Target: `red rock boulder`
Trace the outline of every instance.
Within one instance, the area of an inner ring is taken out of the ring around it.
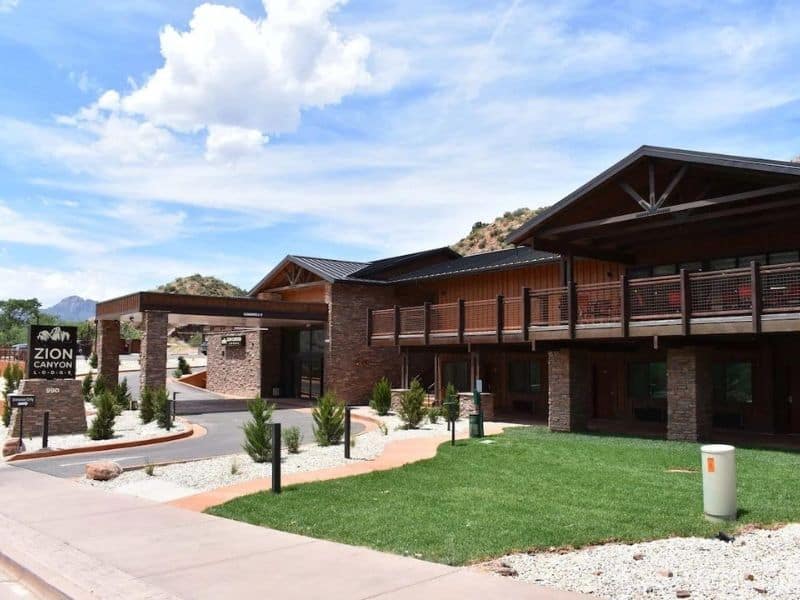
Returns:
[[[86,478],[99,481],[107,481],[115,478],[121,474],[123,470],[120,465],[112,461],[97,461],[99,462],[88,463],[85,468],[86,474]]]

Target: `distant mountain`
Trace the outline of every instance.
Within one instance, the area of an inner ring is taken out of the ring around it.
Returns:
[[[199,274],[195,274],[187,277],[180,277],[168,283],[158,287],[156,291],[166,293],[228,297],[239,296],[246,296],[247,292],[241,288],[212,276],[203,276]]]
[[[503,249],[512,246],[505,241],[507,236],[530,219],[544,211],[548,206],[535,209],[521,208],[514,211],[509,211],[497,218],[491,223],[476,222],[468,235],[453,245],[453,249],[463,255],[467,255]]]
[[[96,301],[89,299],[85,299],[78,296],[70,296],[63,299],[53,306],[43,309],[43,312],[58,317],[64,321],[82,321],[94,318]]]

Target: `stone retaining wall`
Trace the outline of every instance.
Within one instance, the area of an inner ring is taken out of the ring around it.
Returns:
[[[465,418],[470,414],[476,412],[473,396],[471,392],[458,393],[460,408],[460,417]],[[481,393],[481,406],[483,410],[485,420],[492,420],[494,417],[494,395],[491,393]],[[403,394],[408,390],[400,388],[391,390],[391,410],[395,413],[397,413]],[[427,406],[433,406],[435,402],[433,395],[427,394],[426,401]]]
[[[24,409],[24,417],[23,436],[25,440],[30,436],[41,436],[43,429],[44,411],[50,411],[49,430],[50,435],[55,435],[85,433],[87,428],[81,381],[77,380],[57,380],[27,379],[22,381],[19,393],[35,395],[35,407]],[[11,433],[9,437],[19,437],[19,432],[20,409],[13,409],[11,417]]]

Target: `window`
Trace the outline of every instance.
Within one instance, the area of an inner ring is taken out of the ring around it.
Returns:
[[[764,254],[759,255],[743,256],[738,259],[739,267],[749,267],[752,262],[756,262],[760,265],[764,265],[767,264],[766,255]]]
[[[471,388],[469,374],[469,367],[468,363],[465,359],[464,361],[450,362],[443,363],[442,370],[443,379],[442,383],[445,388],[448,384],[452,383],[458,392],[469,392]]]
[[[542,391],[541,374],[540,362],[537,360],[513,360],[508,363],[508,391],[514,393],[538,393]]]
[[[647,278],[651,276],[652,271],[650,267],[634,267],[628,269],[627,272],[629,279]]]
[[[753,403],[752,384],[752,363],[744,361],[717,364],[713,365],[713,379],[714,397],[716,401],[727,404],[749,404]]]
[[[796,251],[791,251],[787,252],[774,252],[769,254],[768,262],[770,265],[779,264],[791,263],[800,261],[800,254]]]
[[[693,262],[683,263],[679,265],[679,269],[684,270],[684,269],[689,272],[697,272],[703,270],[703,263],[699,261]]]
[[[720,270],[736,268],[737,264],[736,258],[722,258],[709,261],[709,270],[714,270],[712,271]]]
[[[653,267],[652,273],[654,277],[669,275],[673,275],[677,272],[675,263],[668,265],[662,265]]]
[[[667,378],[666,362],[662,361],[635,363],[629,364],[628,375],[628,394],[635,417],[639,420],[646,421],[660,422],[666,420]]]

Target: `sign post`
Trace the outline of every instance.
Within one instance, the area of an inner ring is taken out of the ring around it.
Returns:
[[[20,412],[19,429],[19,438],[18,451],[21,452],[23,435],[24,419],[24,409],[27,407],[35,407],[35,396],[31,395],[15,394],[10,394],[8,397],[9,408],[18,408]]]

